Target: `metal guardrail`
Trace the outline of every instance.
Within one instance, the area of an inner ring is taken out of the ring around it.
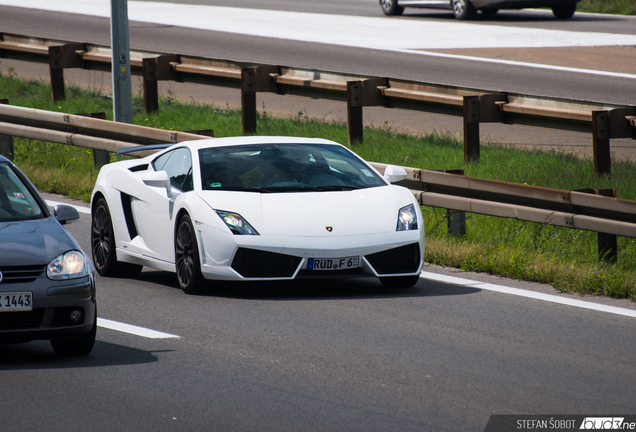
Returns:
[[[534,126],[592,133],[595,174],[607,174],[611,173],[610,140],[614,138],[636,138],[636,107],[544,97],[505,92],[497,92],[429,83],[310,70],[283,66],[257,64],[166,53],[130,51],[132,73],[143,77],[145,107],[147,111],[158,110],[158,81],[167,80],[240,88],[244,133],[256,132],[256,92],[267,92],[347,102],[349,143],[363,142],[363,106],[380,106],[462,116],[464,124],[464,157],[466,162],[478,160],[480,152],[479,124],[493,122]],[[64,98],[64,85],[63,70],[68,67],[110,71],[111,53],[107,46],[47,39],[4,33],[0,33],[0,57],[49,63],[53,100]]]
[[[592,190],[568,191],[472,177],[421,169],[405,167],[407,178],[399,184],[409,188],[418,199],[421,205],[443,208],[460,212],[469,212],[590,231],[599,233],[599,256],[611,261],[617,258],[617,236],[636,238],[636,201],[615,198],[615,190]],[[0,105],[0,134],[16,136],[84,147],[112,152],[137,145],[184,141],[209,138],[206,136],[181,132],[175,132],[81,116],[5,105]],[[383,174],[387,164],[371,162],[372,166]],[[142,156],[154,151],[137,152]]]

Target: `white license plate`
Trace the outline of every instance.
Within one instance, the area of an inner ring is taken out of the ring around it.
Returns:
[[[351,256],[353,257],[329,258],[309,258],[307,268],[309,270],[342,270],[355,268],[359,267],[359,256]]]
[[[17,292],[15,293],[0,293],[0,312],[6,312],[29,311],[33,310],[32,299],[32,292]]]

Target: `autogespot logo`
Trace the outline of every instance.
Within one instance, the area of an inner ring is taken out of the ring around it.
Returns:
[[[580,428],[582,430],[636,430],[636,423],[633,422],[629,423],[624,423],[625,417],[586,417],[583,421]]]

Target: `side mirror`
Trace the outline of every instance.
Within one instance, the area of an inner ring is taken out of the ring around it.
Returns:
[[[60,204],[53,207],[53,213],[57,220],[62,224],[67,224],[75,221],[79,219],[81,214],[77,211],[74,207]]]
[[[405,169],[401,167],[392,165],[388,165],[385,170],[383,177],[390,183],[395,183],[403,180],[407,178],[407,173]]]
[[[165,188],[167,193],[167,197],[171,197],[171,186],[170,179],[166,171],[159,171],[155,172],[150,172],[145,175],[142,179],[144,183],[149,186],[154,187]]]

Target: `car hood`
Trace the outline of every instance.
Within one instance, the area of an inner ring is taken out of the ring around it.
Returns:
[[[52,216],[48,218],[29,221],[6,222],[0,223],[0,266],[46,265],[55,257],[70,250],[79,248],[71,239],[64,229]]]
[[[387,232],[395,231],[399,208],[412,203],[411,192],[404,188],[395,185],[349,191],[325,192],[266,193],[206,191],[200,193],[200,197],[214,209],[239,213],[244,218],[262,235],[340,236]]]

